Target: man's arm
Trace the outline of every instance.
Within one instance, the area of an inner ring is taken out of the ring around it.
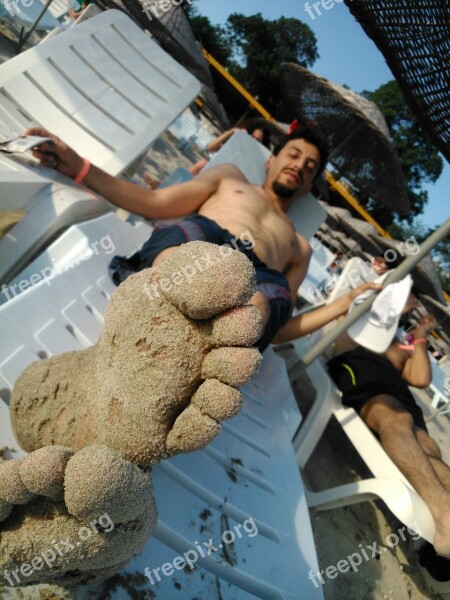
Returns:
[[[345,315],[348,311],[353,300],[358,296],[368,290],[381,290],[381,285],[373,283],[364,283],[338,298],[329,304],[291,318],[282,329],[279,330],[272,343],[285,343],[309,334],[319,329],[339,317]]]
[[[225,164],[208,170],[191,181],[157,190],[150,190],[110,175],[92,164],[83,182],[115,205],[126,210],[143,216],[147,218],[175,218],[185,216],[194,212],[200,208],[204,202],[216,192],[222,180],[226,178],[245,179],[242,173],[234,166]],[[58,138],[47,131],[39,128],[27,130],[26,134],[53,138],[53,143],[45,143],[33,150],[33,154],[45,166],[54,168],[63,174],[73,178],[80,172],[83,166],[83,159],[74,151]]]
[[[425,340],[414,345],[414,351],[411,357],[408,358],[403,369],[402,374],[403,379],[410,385],[420,388],[426,388],[431,383],[432,375],[428,352],[427,349],[426,336],[434,327],[437,324],[432,316],[426,314],[412,332],[414,336],[415,340]]]

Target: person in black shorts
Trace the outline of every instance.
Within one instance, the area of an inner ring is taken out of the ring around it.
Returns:
[[[389,395],[397,399],[405,410],[410,413],[413,419],[415,426],[427,431],[422,411],[416,403],[406,381],[402,378],[401,374],[387,357],[373,352],[358,345],[355,349],[343,353],[329,361],[327,365],[330,374],[342,394],[342,404],[354,408],[359,415],[363,408],[374,396]]]
[[[408,387],[427,388],[431,381],[431,369],[427,349],[427,335],[435,325],[434,319],[426,314],[412,332],[414,341],[406,346],[394,342],[384,354],[377,354],[358,345],[345,334],[337,343],[337,354],[327,364],[331,376],[342,393],[342,404],[353,407],[370,429],[377,435],[384,450],[417,491],[429,507],[436,525],[436,532],[433,545],[425,546],[426,551],[419,556],[432,575],[441,581],[450,579],[450,468],[443,462],[439,446],[428,434],[423,415]]]

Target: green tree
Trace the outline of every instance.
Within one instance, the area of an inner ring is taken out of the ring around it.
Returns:
[[[260,13],[250,16],[235,13],[230,15],[225,26],[213,25],[208,18],[197,14],[196,9],[191,7],[188,14],[195,37],[203,46],[208,51],[244,85],[248,91],[259,98],[263,105],[277,117],[282,120],[284,111],[279,81],[280,65],[284,62],[294,62],[306,67],[311,66],[318,57],[317,41],[313,32],[306,24],[296,19],[283,17],[273,21],[264,19]]]
[[[260,13],[250,16],[235,13],[229,16],[227,22],[227,34],[233,50],[233,62],[228,65],[231,71],[252,94],[259,97],[264,106],[279,118],[283,118],[283,109],[282,94],[279,83],[280,65],[284,62],[294,62],[306,67],[311,66],[318,57],[317,41],[313,32],[306,24],[296,19],[282,17],[273,21],[264,19]]]
[[[408,194],[412,209],[410,219],[422,213],[428,200],[428,194],[422,187],[424,183],[434,183],[441,174],[443,167],[443,161],[418,119],[411,110],[406,102],[397,82],[393,80],[383,85],[373,92],[365,92],[361,94],[376,103],[383,113],[391,134],[392,140],[400,158],[408,189]]]
[[[218,25],[212,25],[208,17],[197,15],[192,16],[188,14],[193,32],[195,37],[210,54],[223,65],[227,66],[233,53],[232,46],[228,38],[225,28]]]

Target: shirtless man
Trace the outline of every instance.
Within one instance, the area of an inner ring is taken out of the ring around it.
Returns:
[[[157,230],[140,251],[128,259],[120,259],[113,262],[114,280],[118,284],[128,275],[141,269],[160,264],[176,247],[187,241],[202,240],[220,244],[228,243],[232,239],[238,241],[242,235],[250,233],[255,243],[251,250],[245,247],[238,248],[250,258],[256,269],[258,288],[252,299],[262,315],[265,329],[259,345],[261,350],[273,340],[276,333],[288,320],[300,285],[307,273],[311,252],[309,244],[295,229],[286,212],[297,197],[308,193],[316,177],[321,173],[327,162],[327,148],[316,132],[302,127],[288,136],[285,143],[276,148],[266,164],[267,176],[262,186],[251,185],[236,166],[226,164],[208,170],[191,181],[162,189],[150,190],[114,177],[91,164],[83,179],[86,184],[117,206],[148,218],[175,218],[198,213],[174,225]],[[51,167],[70,177],[77,177],[87,163],[63,142],[46,131],[37,128],[29,130],[27,134],[51,137],[55,143],[42,145],[33,152],[43,165]]]
[[[414,487],[429,507],[436,525],[434,545],[437,554],[450,558],[450,469],[442,460],[438,445],[428,434],[422,412],[415,401],[407,385],[425,389],[431,382],[431,369],[427,349],[426,337],[435,325],[434,319],[427,315],[421,319],[412,332],[415,341],[408,347],[393,343],[383,355],[376,354],[359,346],[345,333],[336,343],[333,357],[328,364],[329,371],[343,395],[343,404],[354,408],[372,431],[376,433],[385,451]],[[449,576],[450,561],[441,558],[441,570],[446,572],[446,581]],[[412,310],[418,303],[411,298],[405,310]]]

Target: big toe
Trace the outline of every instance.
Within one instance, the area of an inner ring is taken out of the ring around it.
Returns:
[[[207,319],[233,307],[244,304],[249,300],[255,290],[256,284],[256,277],[254,267],[244,254],[229,247],[195,241],[182,245],[158,266],[159,282],[161,289],[169,301],[187,316],[196,319]]]
[[[91,446],[75,455],[68,449],[43,448],[23,460],[9,462],[19,464],[2,470],[4,480],[10,481],[8,494],[12,511],[2,523],[0,539],[0,571],[11,575],[10,585],[22,585],[46,581],[68,584],[88,582],[117,572],[137,552],[141,550],[150,536],[156,523],[156,510],[153,499],[151,485],[147,475],[116,452],[100,446]],[[34,491],[28,504],[24,504],[24,493],[18,484],[18,477],[25,488],[30,484]],[[62,490],[65,494],[65,501],[59,500]]]

